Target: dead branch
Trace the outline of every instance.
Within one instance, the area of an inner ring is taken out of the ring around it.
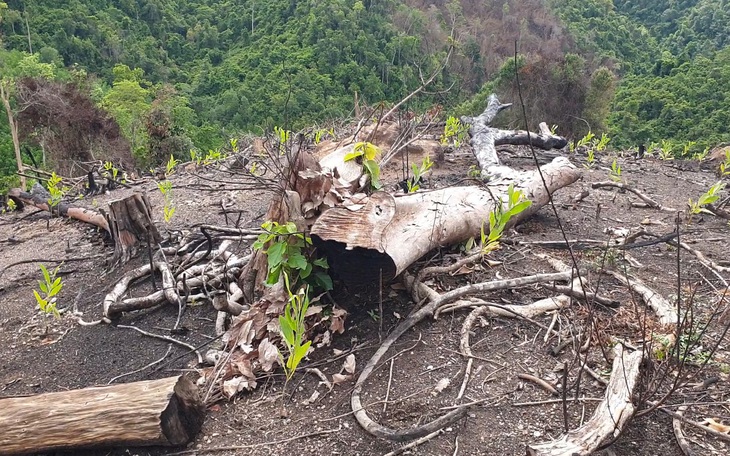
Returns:
[[[678,212],[674,208],[663,206],[657,202],[641,192],[626,184],[619,182],[605,181],[603,182],[597,182],[592,184],[592,188],[605,188],[610,187],[622,189],[626,190],[633,193],[637,196],[643,201],[651,208],[656,209],[667,212]]]
[[[654,310],[658,317],[660,322],[665,325],[676,325],[678,321],[678,317],[677,313],[670,303],[659,294],[655,292],[644,284],[640,279],[633,277],[628,274],[624,275],[615,271],[607,270],[605,272],[613,277],[639,294],[647,305]]]
[[[193,346],[189,344],[170,337],[156,334],[145,331],[137,327],[129,325],[117,325],[118,328],[131,329],[136,331],[143,335],[172,343],[181,346],[190,350],[191,352],[196,354],[198,359],[198,364],[201,365],[204,363],[204,358],[197,349]]]
[[[528,374],[520,373],[517,377],[521,379],[529,381],[539,386],[552,395],[557,396],[560,394],[557,389],[556,389],[550,384],[546,381],[538,377]]]
[[[693,456],[694,454],[691,448],[684,435],[682,428],[682,420],[676,417],[673,417],[672,422],[672,426],[675,437],[679,446],[685,456]],[[684,405],[679,407],[676,413],[681,416],[683,415],[687,408],[688,407]]]
[[[597,406],[592,417],[582,426],[569,432],[559,439],[551,442],[529,445],[526,453],[531,456],[556,456],[572,455],[587,456],[596,451],[604,441],[617,437],[632,418],[635,411],[633,400],[634,392],[641,374],[644,356],[642,351],[627,353],[621,345],[616,345],[612,373],[603,401]]]

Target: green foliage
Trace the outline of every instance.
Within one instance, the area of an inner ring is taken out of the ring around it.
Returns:
[[[701,56],[679,64],[665,75],[657,76],[653,74],[633,75],[624,79],[617,90],[613,113],[610,118],[611,130],[619,146],[624,147],[663,139],[675,143],[688,144],[694,141],[693,147],[699,150],[730,140],[730,112],[725,108],[724,101],[730,97],[730,47],[726,47],[710,57]],[[675,153],[684,152],[682,148]]]
[[[309,287],[305,286],[300,287],[296,293],[292,292],[290,286],[289,279],[286,273],[284,273],[284,281],[289,298],[284,308],[284,313],[279,316],[279,321],[280,331],[288,352],[285,362],[283,354],[279,352],[285,372],[287,382],[292,378],[298,366],[307,354],[312,341],[305,341],[306,335],[305,316],[310,304]]]
[[[459,119],[452,116],[449,116],[444,127],[444,131],[441,136],[440,141],[442,145],[446,145],[451,144],[455,147],[459,147],[466,137],[467,137],[468,129]]]
[[[532,203],[530,200],[525,199],[522,191],[514,189],[514,187],[511,183],[507,191],[507,201],[504,201],[500,198],[496,205],[494,210],[489,214],[489,231],[485,233],[485,225],[482,223],[481,232],[481,248],[482,254],[486,254],[499,248],[499,242],[508,223],[515,216],[521,213],[530,207]]]
[[[274,134],[276,138],[278,143],[279,151],[281,154],[285,153],[288,144],[291,136],[291,131],[282,128],[274,125]]]
[[[690,214],[695,214],[705,213],[712,214],[712,212],[705,208],[706,206],[717,201],[720,197],[719,193],[725,188],[726,184],[722,181],[718,181],[696,201],[689,199],[688,204]]]
[[[421,165],[412,164],[413,176],[407,180],[407,187],[408,193],[414,193],[420,189],[420,184],[421,180],[426,173],[432,168],[433,164],[429,156],[425,156],[422,161]]]
[[[55,209],[60,203],[65,195],[69,191],[69,187],[61,185],[62,181],[62,178],[58,176],[53,172],[47,183],[47,189],[49,192],[50,196],[47,202],[49,206],[50,212],[53,213]]]
[[[332,281],[326,271],[329,267],[325,258],[311,260],[306,256],[307,250],[312,244],[311,239],[297,229],[296,225],[292,222],[281,224],[271,221],[267,221],[261,226],[265,233],[261,234],[253,245],[253,250],[260,250],[267,255],[267,266],[268,272],[265,284],[271,286],[278,283],[283,273],[286,280],[292,280],[295,285],[305,283],[323,290],[328,291],[332,289]]]
[[[359,142],[355,144],[353,151],[345,155],[344,161],[358,160],[362,162],[363,168],[365,172],[369,177],[371,187],[376,190],[381,188],[382,184],[380,181],[380,167],[375,159],[380,153],[379,148],[373,144],[368,142]]]
[[[620,165],[618,165],[616,157],[615,159],[614,157],[609,174],[610,179],[614,181],[615,182],[621,182],[622,178],[621,179],[622,170]]]
[[[50,272],[42,263],[40,267],[43,277],[38,282],[40,294],[38,290],[33,290],[34,296],[39,306],[40,310],[46,314],[53,314],[56,318],[61,317],[57,308],[57,296],[63,287],[62,277],[56,277],[61,266],[61,264]]]
[[[659,158],[662,160],[673,160],[674,158],[673,151],[674,147],[674,143],[670,140],[662,139],[659,151]]]
[[[176,159],[171,155],[169,160],[167,161],[166,166],[165,177],[169,176],[173,174],[177,165],[179,164],[179,161]]]
[[[173,199],[173,195],[172,184],[169,180],[165,180],[157,183],[158,188],[163,196],[164,200],[163,213],[164,219],[166,223],[169,223],[173,217],[176,210]]]
[[[103,165],[104,169],[115,182],[117,180],[119,169],[114,166],[112,162],[108,161],[105,161]]]
[[[719,173],[721,177],[730,176],[730,150],[725,151],[725,158],[723,162],[719,164]]]

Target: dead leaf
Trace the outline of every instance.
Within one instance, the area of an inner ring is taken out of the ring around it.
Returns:
[[[721,433],[730,434],[730,426],[718,422],[712,418],[706,418],[701,424],[705,425],[710,428]]]
[[[333,377],[333,384],[337,384],[345,382],[349,380],[353,377],[352,375],[338,374],[334,374]]]
[[[270,342],[268,338],[264,338],[260,343],[258,349],[258,360],[261,365],[262,369],[267,372],[272,370],[274,363],[280,361],[279,352],[276,346]]]
[[[321,348],[325,346],[329,346],[331,343],[331,332],[328,330],[321,335],[320,340],[316,345],[317,348]]]
[[[241,347],[247,354],[254,349],[250,346],[253,340],[255,335],[255,331],[253,328],[253,320],[249,320],[244,322],[239,329],[237,338],[239,347]],[[248,346],[250,349],[246,351]]]
[[[318,314],[322,312],[323,308],[322,306],[316,305],[314,306],[310,305],[305,314],[305,318],[314,315]]]
[[[309,398],[303,401],[304,405],[308,405],[313,403],[319,398],[320,394],[319,392],[315,390]]]
[[[443,390],[449,386],[450,382],[451,381],[447,378],[442,378],[442,379],[438,381],[432,392],[432,395],[435,396],[442,392]]]
[[[344,362],[343,367],[346,372],[350,374],[354,374],[356,366],[355,354],[349,354],[346,358]]]
[[[333,354],[336,356],[338,356],[344,353],[344,351],[339,349],[333,349]]]
[[[238,393],[244,390],[253,390],[256,386],[256,381],[251,381],[243,377],[234,377],[234,378],[224,381],[222,390],[226,397],[230,398],[234,396]]]
[[[335,307],[332,309],[331,322],[329,329],[334,333],[342,334],[345,330],[344,323],[348,312],[343,309]]]

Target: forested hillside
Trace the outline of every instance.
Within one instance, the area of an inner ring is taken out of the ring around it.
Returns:
[[[23,103],[14,87],[26,73],[16,66],[32,53],[38,64],[52,65],[54,83],[76,86],[73,97],[86,97],[93,105],[112,116],[140,166],[149,165],[168,155],[187,156],[189,148],[216,149],[237,133],[269,131],[274,125],[294,130],[351,114],[356,94],[363,103],[395,102],[409,93],[444,60],[450,45],[455,49],[448,65],[441,71],[427,94],[411,102],[406,109],[419,110],[440,103],[449,113],[474,113],[491,90],[512,101],[516,95],[511,58],[516,40],[521,54],[519,64],[530,120],[555,123],[562,134],[581,136],[590,128],[597,132],[609,130],[617,146],[664,140],[697,141],[697,149],[730,139],[724,108],[730,96],[728,52],[722,52],[730,39],[729,4],[723,0],[673,1],[570,0],[485,2],[474,0],[322,0],[312,1],[246,0],[6,0],[0,3],[0,67],[14,110]],[[18,112],[21,141],[32,149],[64,147],[52,116],[43,124]],[[12,174],[14,157],[6,117],[0,115],[0,175]],[[53,162],[54,150],[45,150]],[[40,96],[26,89],[25,96]]]

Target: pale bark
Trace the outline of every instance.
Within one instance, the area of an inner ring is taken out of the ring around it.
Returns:
[[[513,104],[501,104],[496,95],[492,94],[488,99],[488,103],[483,113],[476,117],[465,116],[461,118],[462,122],[470,125],[471,143],[482,173],[482,177],[487,178],[491,181],[512,180],[519,176],[519,172],[501,164],[495,146],[504,144],[519,145],[531,145],[543,149],[562,148],[567,145],[567,139],[552,134],[545,123],[540,124],[540,134],[517,130],[501,130],[490,126],[497,114]]]
[[[613,364],[611,377],[605,393],[604,399],[596,408],[591,418],[583,425],[576,429],[570,431],[557,440],[550,442],[532,445],[527,448],[527,455],[532,456],[586,456],[592,454],[607,440],[618,437],[635,413],[635,406],[633,402],[633,397],[640,378],[643,356],[643,352],[626,353],[620,344],[615,350],[615,358]]]
[[[506,199],[506,186],[491,186],[491,191],[478,187],[455,187],[432,191],[427,191],[396,197],[384,192],[375,192],[364,205],[354,210],[344,207],[333,208],[322,214],[312,227],[312,238],[317,246],[325,252],[333,268],[343,280],[354,284],[377,281],[381,272],[385,281],[398,275],[419,258],[434,248],[459,243],[471,237],[478,237],[483,223],[488,220],[497,203],[492,195]],[[580,171],[565,158],[559,157],[541,168],[548,187],[546,192],[538,172],[526,173],[520,188],[532,203],[529,208],[513,218],[511,224],[524,220],[549,202],[549,194],[576,181],[580,176]]]
[[[25,191],[27,187],[26,183],[26,179],[23,175],[24,171],[20,148],[17,123],[15,122],[15,118],[10,103],[9,96],[9,92],[5,85],[5,81],[0,81],[0,98],[2,101],[6,111],[13,144],[17,167],[20,178],[21,191]]]

